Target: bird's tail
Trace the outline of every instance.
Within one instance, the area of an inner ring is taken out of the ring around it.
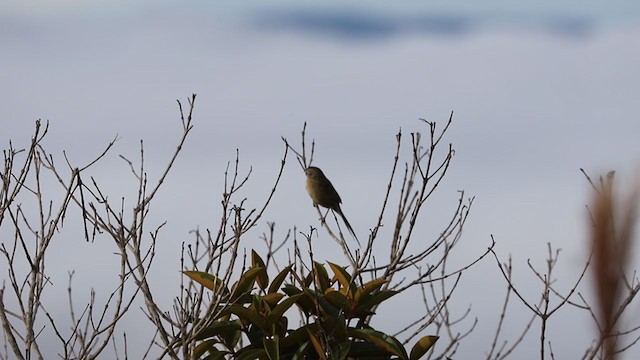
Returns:
[[[361,245],[352,227],[348,221],[346,217],[343,213],[341,209],[338,209],[338,213],[341,217],[343,220],[347,228],[353,237],[355,238],[357,243],[360,248],[361,246]]]

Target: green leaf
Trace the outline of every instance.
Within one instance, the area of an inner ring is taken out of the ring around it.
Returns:
[[[213,275],[209,274],[205,272],[195,271],[183,271],[182,273],[211,291],[221,292],[228,295],[229,291],[224,285],[224,281]]]
[[[382,285],[388,282],[388,280],[383,278],[379,278],[370,281],[365,284],[356,291],[355,298],[355,302],[359,302],[363,299],[368,295],[377,290],[379,290]]]
[[[356,290],[356,286],[352,283],[352,279],[350,274],[342,267],[336,264],[329,262],[329,264],[333,271],[335,277],[344,289],[348,289],[352,298]]]
[[[309,335],[309,331],[317,331],[318,327],[318,323],[312,323],[303,326],[290,332],[286,337],[282,339],[281,344],[282,348],[287,348],[292,347],[297,344],[302,344],[306,343],[310,340]]]
[[[269,293],[263,296],[262,297],[262,301],[266,302],[269,306],[271,308],[275,307],[278,303],[284,296],[283,294],[279,293]]]
[[[216,341],[212,339],[212,340],[203,341],[195,347],[191,355],[191,359],[200,359],[202,355],[203,355],[208,351],[214,351],[215,349],[214,344],[215,346]]]
[[[256,312],[256,311],[249,309],[237,304],[232,304],[226,311],[234,314],[244,322],[249,322],[247,323],[253,324],[261,328],[261,329],[265,329],[265,322],[261,315]]]
[[[357,342],[352,342],[349,357],[353,359],[373,359],[378,360],[387,359],[391,359],[393,355],[390,353],[379,348],[373,344],[368,342],[359,341]]]
[[[264,347],[270,360],[279,360],[280,358],[279,345],[279,340],[278,336],[274,336],[273,339],[264,338],[263,341]]]
[[[319,289],[321,292],[325,292],[330,286],[330,280],[327,272],[324,266],[318,262],[314,262],[314,269],[316,281],[316,285]]]
[[[273,293],[277,292],[289,273],[293,265],[288,265],[290,266],[285,267],[273,280],[270,285],[268,291],[269,293]]]
[[[240,320],[234,320],[234,323],[238,324],[239,329],[234,331],[230,331],[221,335],[224,341],[225,346],[230,350],[234,348],[237,345],[241,338],[243,333],[240,328]]]
[[[338,309],[339,309],[348,314],[352,313],[351,312],[351,306],[350,302],[346,296],[340,292],[333,289],[328,289],[325,295],[326,300],[333,306]]]
[[[286,284],[282,289],[284,293],[290,296],[303,292],[303,290],[291,284]]]
[[[238,281],[234,286],[232,290],[233,296],[235,299],[246,293],[249,293],[252,288],[256,278],[263,270],[263,268],[251,268],[241,275],[240,279]]]
[[[320,318],[320,325],[324,332],[330,334],[330,336],[335,342],[339,342],[344,341],[348,339],[347,332],[347,323],[345,319],[345,315],[341,313],[333,316],[324,316]]]
[[[268,315],[266,321],[266,327],[270,327],[276,323],[288,309],[300,299],[305,294],[297,294],[286,299],[280,303],[273,309],[271,311]]]
[[[313,272],[309,272],[305,278],[304,278],[303,282],[303,286],[305,287],[309,287],[313,282],[314,276],[313,278],[314,273]]]
[[[297,302],[298,307],[302,309],[307,315],[312,314],[319,316],[325,315],[325,314],[333,316],[338,314],[340,310],[335,307],[329,303],[323,295],[311,289],[305,288],[304,291],[304,296],[300,297]],[[283,288],[286,293],[290,290],[292,294],[296,294],[295,290]]]
[[[361,329],[349,328],[348,333],[350,336],[362,339],[373,344],[379,348],[397,356],[404,360],[408,359],[406,351],[400,342],[393,337],[384,333],[371,329]]]
[[[311,297],[305,293],[300,289],[292,285],[288,284],[282,288],[283,292],[291,297],[300,294],[305,294],[305,296],[300,297],[297,302],[298,307],[304,311],[307,315],[315,313],[316,309],[315,304],[311,299]]]
[[[310,343],[308,340],[299,346],[293,354],[291,360],[302,360],[307,359],[307,350],[309,346]]]
[[[221,360],[225,359],[225,355],[229,354],[226,352],[215,351],[204,358],[203,360]]]
[[[258,348],[262,348],[263,346],[263,339],[267,337],[267,335],[265,331],[259,327],[253,324],[252,324],[246,332],[247,337],[251,346]]]
[[[249,310],[252,310],[260,314],[263,314],[263,308],[269,305],[267,303],[262,301],[262,298],[258,295],[252,295],[251,298],[251,305],[249,306]]]
[[[371,309],[384,301],[397,294],[397,291],[389,290],[382,290],[369,297],[361,302],[354,312],[358,316],[365,314],[370,314]]]
[[[226,322],[215,322],[199,333],[195,338],[197,340],[202,340],[216,336],[222,335],[239,330],[241,329],[240,325],[234,321],[230,321]]]
[[[256,279],[259,286],[262,290],[266,289],[269,283],[269,278],[266,269],[265,263],[255,250],[252,250],[251,256],[252,258],[252,268],[262,268],[262,271],[258,275]]]
[[[235,299],[234,297],[233,303],[238,304],[250,304],[253,302],[254,296],[250,292],[246,292],[246,293],[240,295],[236,294]]]
[[[237,360],[253,360],[268,356],[265,350],[263,349],[248,349],[244,350],[244,349],[239,352],[238,353],[235,358]]]
[[[307,329],[308,334],[312,344],[315,349],[318,356],[323,360],[327,360],[326,354],[319,340],[315,334],[309,329]]]
[[[410,356],[410,360],[417,360],[427,353],[436,342],[439,338],[439,336],[432,335],[428,335],[421,338],[414,346],[411,351]]]
[[[344,341],[333,348],[331,354],[330,359],[333,360],[343,360],[346,358],[350,351],[352,342],[350,341]]]
[[[273,334],[276,335],[280,336],[280,338],[284,338],[287,335],[288,331],[288,318],[286,317],[281,317],[276,323],[274,329]]]

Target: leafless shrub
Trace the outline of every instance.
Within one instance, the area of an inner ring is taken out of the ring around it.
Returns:
[[[599,177],[597,184],[582,170],[593,190],[594,197],[589,210],[591,230],[590,255],[572,286],[568,290],[562,291],[553,286],[556,280],[553,274],[558,262],[560,251],[548,243],[548,254],[545,271],[538,271],[529,258],[527,265],[542,286],[539,298],[534,301],[528,300],[521,293],[511,277],[512,261],[502,264],[496,253],[492,250],[497,265],[507,283],[507,294],[492,345],[486,359],[502,359],[511,353],[521,342],[530,329],[533,321],[537,319],[540,323],[539,348],[540,359],[555,358],[553,351],[553,340],[547,336],[549,319],[561,309],[568,306],[584,311],[593,319],[599,334],[583,355],[582,359],[615,359],[617,355],[633,347],[640,339],[638,332],[640,325],[633,325],[625,330],[618,330],[623,315],[640,290],[640,284],[634,273],[633,278],[629,279],[626,266],[633,239],[633,232],[637,215],[638,188],[633,190],[620,207],[614,195],[614,173],[610,172],[606,177]],[[524,325],[523,330],[508,347],[508,340],[501,340],[502,345],[497,347],[511,292],[531,311],[532,319]],[[592,305],[586,296],[579,289],[590,267],[593,278],[596,306]]]
[[[328,214],[317,209],[323,231],[312,227],[306,232],[294,227],[278,240],[273,222],[267,222],[267,211],[282,179],[289,152],[293,152],[302,170],[312,165],[316,142],[309,144],[305,123],[298,148],[284,138],[283,154],[269,194],[261,204],[252,209],[238,193],[251,179],[251,168],[244,172],[238,152],[234,162],[228,164],[220,201],[220,218],[216,228],[192,231],[193,240],[182,244],[181,268],[209,273],[220,283],[214,285],[234,291],[238,274],[248,269],[247,250],[241,241],[252,230],[262,228],[266,267],[272,272],[291,265],[296,274],[307,275],[315,270],[313,245],[317,237],[330,237],[341,247],[353,281],[360,285],[371,279],[386,278],[384,289],[402,292],[414,291],[421,296],[423,308],[414,321],[395,332],[406,344],[425,332],[440,336],[441,340],[427,356],[437,359],[451,358],[479,323],[469,308],[460,312],[449,305],[466,271],[491,252],[507,284],[500,317],[486,359],[503,359],[512,355],[535,324],[539,324],[539,352],[541,359],[554,358],[552,343],[547,334],[549,318],[568,305],[586,312],[596,321],[600,334],[582,358],[613,358],[638,342],[640,325],[621,330],[620,320],[640,289],[635,273],[630,280],[626,266],[634,229],[638,191],[633,192],[618,214],[619,203],[613,195],[613,175],[592,184],[596,194],[591,207],[593,255],[576,277],[572,286],[565,290],[555,288],[554,279],[560,252],[549,244],[546,265],[542,270],[530,261],[526,264],[541,286],[540,297],[526,299],[512,279],[513,260],[502,263],[494,251],[496,244],[492,237],[487,249],[462,266],[452,267],[451,257],[460,247],[463,230],[474,200],[460,190],[454,208],[440,230],[430,237],[416,230],[434,194],[444,180],[456,151],[443,140],[452,123],[453,113],[441,129],[433,122],[421,120],[428,131],[411,133],[408,138],[399,130],[387,180],[378,198],[380,209],[363,248],[349,248],[338,221],[327,221]],[[136,348],[145,347],[144,358],[188,359],[198,344],[199,335],[217,319],[225,307],[223,298],[184,277],[170,309],[162,308],[157,300],[159,292],[149,281],[163,224],[152,226],[149,217],[156,197],[193,129],[192,118],[196,96],[191,96],[186,111],[178,101],[182,130],[174,151],[158,178],[152,181],[147,174],[144,143],[140,143],[139,159],[131,160],[122,156],[135,184],[137,194],[133,205],[125,206],[123,199],[113,200],[98,180],[87,174],[113,149],[116,139],[107,144],[104,151],[86,165],[76,165],[66,158],[60,164],[42,145],[49,126],[38,121],[29,146],[17,150],[11,142],[4,152],[4,167],[0,175],[0,227],[3,237],[0,249],[8,274],[0,289],[0,318],[6,342],[0,358],[32,359],[50,357],[42,349],[42,339],[57,339],[60,358],[92,359],[110,351],[127,359],[132,337],[123,329],[121,340],[116,330],[124,318],[134,316],[138,305],[154,331],[145,345],[136,337]],[[68,217],[80,215],[82,235],[90,243],[98,236],[109,239],[118,258],[117,283],[105,300],[99,300],[94,290],[81,289],[90,300],[78,304],[71,271],[68,280],[69,327],[48,310],[45,299],[51,286],[47,254]],[[509,304],[515,297],[531,311],[531,317],[511,339],[504,339],[503,327]],[[578,289],[591,265],[594,276],[597,306],[592,306]],[[43,185],[46,179],[53,179],[62,191],[62,197],[50,200]],[[388,239],[380,229],[391,223],[392,230]],[[363,327],[371,322],[371,316],[360,320]],[[311,321],[300,316],[301,325]]]
[[[596,322],[599,332],[599,337],[593,346],[588,351],[584,358],[592,359],[598,355],[604,359],[615,359],[619,354],[637,343],[640,338],[637,334],[640,325],[635,325],[627,330],[620,330],[621,319],[625,311],[632,302],[640,289],[640,283],[634,274],[630,280],[627,274],[628,258],[631,253],[637,214],[638,195],[640,190],[636,185],[631,193],[621,200],[615,191],[614,182],[615,174],[612,170],[604,177],[600,177],[596,184],[585,174],[593,189],[594,194],[590,209],[591,231],[592,269],[596,300],[595,310],[589,307],[591,314]]]
[[[461,314],[459,318],[452,318],[448,306],[448,301],[452,296],[463,273],[487,255],[494,245],[490,244],[488,250],[463,267],[447,270],[447,260],[452,252],[458,248],[464,226],[474,198],[465,198],[464,192],[460,191],[456,207],[450,216],[449,220],[433,239],[427,241],[422,235],[415,232],[416,226],[421,220],[423,211],[427,206],[431,197],[444,179],[455,153],[452,144],[443,145],[443,139],[453,120],[453,113],[440,131],[436,122],[421,120],[428,130],[425,145],[423,133],[410,133],[410,150],[404,163],[400,160],[405,156],[402,152],[403,132],[396,133],[396,147],[386,188],[380,200],[382,205],[375,225],[370,231],[368,240],[364,249],[350,250],[337,221],[335,230],[325,219],[325,215],[318,209],[321,223],[328,236],[339,244],[351,266],[353,279],[371,278],[387,278],[385,289],[403,292],[416,287],[423,293],[424,313],[413,323],[399,331],[396,335],[406,334],[405,344],[430,326],[437,336],[442,332],[448,335],[449,343],[439,345],[445,349],[430,354],[434,358],[444,358],[455,353],[460,342],[473,331],[477,319],[461,332],[452,328],[464,325],[463,320],[469,315],[468,311]],[[284,137],[283,142],[296,154],[299,165],[303,170],[312,164],[314,153],[316,149],[314,140],[308,150],[305,123],[301,136],[301,148],[296,150]],[[380,239],[380,231],[384,223],[391,223],[393,227],[392,239]],[[383,252],[383,246],[388,246],[389,259],[381,262],[375,255]],[[390,216],[384,214],[389,206],[395,206],[398,210]],[[416,250],[408,251],[410,244],[420,244]],[[306,236],[323,236],[319,233]]]

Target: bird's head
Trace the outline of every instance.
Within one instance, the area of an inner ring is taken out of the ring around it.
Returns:
[[[311,167],[306,168],[305,171],[306,176],[310,178],[323,178],[324,176],[323,172],[317,167],[309,166]]]

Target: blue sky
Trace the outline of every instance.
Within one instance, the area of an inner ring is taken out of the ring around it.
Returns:
[[[364,234],[375,221],[377,194],[385,186],[397,131],[426,131],[417,118],[444,122],[454,110],[454,123],[448,139],[457,148],[454,163],[425,223],[424,237],[433,236],[456,199],[460,189],[477,198],[463,239],[464,253],[455,258],[460,263],[485,249],[493,233],[503,260],[512,253],[518,279],[535,299],[538,289],[526,267],[527,258],[543,266],[547,241],[563,249],[557,275],[559,284],[569,285],[575,278],[585,257],[584,208],[589,189],[578,168],[594,173],[616,169],[625,183],[634,177],[640,158],[637,100],[640,93],[639,7],[635,1],[619,1],[615,7],[601,2],[554,1],[430,2],[409,1],[391,6],[386,2],[351,2],[347,8],[332,4],[303,6],[284,1],[267,6],[258,2],[226,3],[165,1],[136,3],[104,1],[10,2],[0,16],[0,123],[3,127],[0,141],[28,142],[35,118],[51,121],[49,147],[60,156],[63,149],[78,163],[89,161],[118,133],[117,151],[92,175],[102,179],[114,198],[134,193],[135,181],[128,183],[120,175],[129,171],[116,154],[135,158],[140,138],[145,138],[150,176],[158,175],[180,131],[175,101],[198,92],[195,130],[158,200],[157,221],[169,220],[158,262],[176,265],[157,269],[158,278],[179,281],[177,252],[192,228],[214,226],[226,163],[234,159],[236,147],[246,168],[253,165],[256,182],[249,183],[246,194],[256,206],[270,187],[259,179],[272,179],[282,153],[281,135],[295,142],[304,121],[317,143],[317,165],[323,168],[341,193],[345,212],[356,229]],[[492,334],[504,286],[493,261],[485,261],[463,278],[458,306],[464,309],[472,298],[474,316],[479,316],[479,328],[458,352],[463,359],[488,350],[487,334]],[[275,221],[281,234],[292,226],[318,225],[304,189],[304,177],[294,160],[290,162],[267,220]],[[576,358],[594,335],[587,315],[570,310],[553,324],[551,333],[557,358]],[[81,249],[93,255],[52,265],[52,270],[66,286],[66,270],[79,269],[78,281],[92,282],[81,270],[110,269],[109,244],[83,245]],[[412,314],[395,314],[381,324],[398,329]],[[520,357],[538,347],[535,330],[521,348]],[[336,248],[320,248],[317,255],[333,261]],[[517,301],[510,330],[521,325]],[[68,245],[61,244],[54,250],[66,254]],[[252,234],[257,241],[264,227]]]

